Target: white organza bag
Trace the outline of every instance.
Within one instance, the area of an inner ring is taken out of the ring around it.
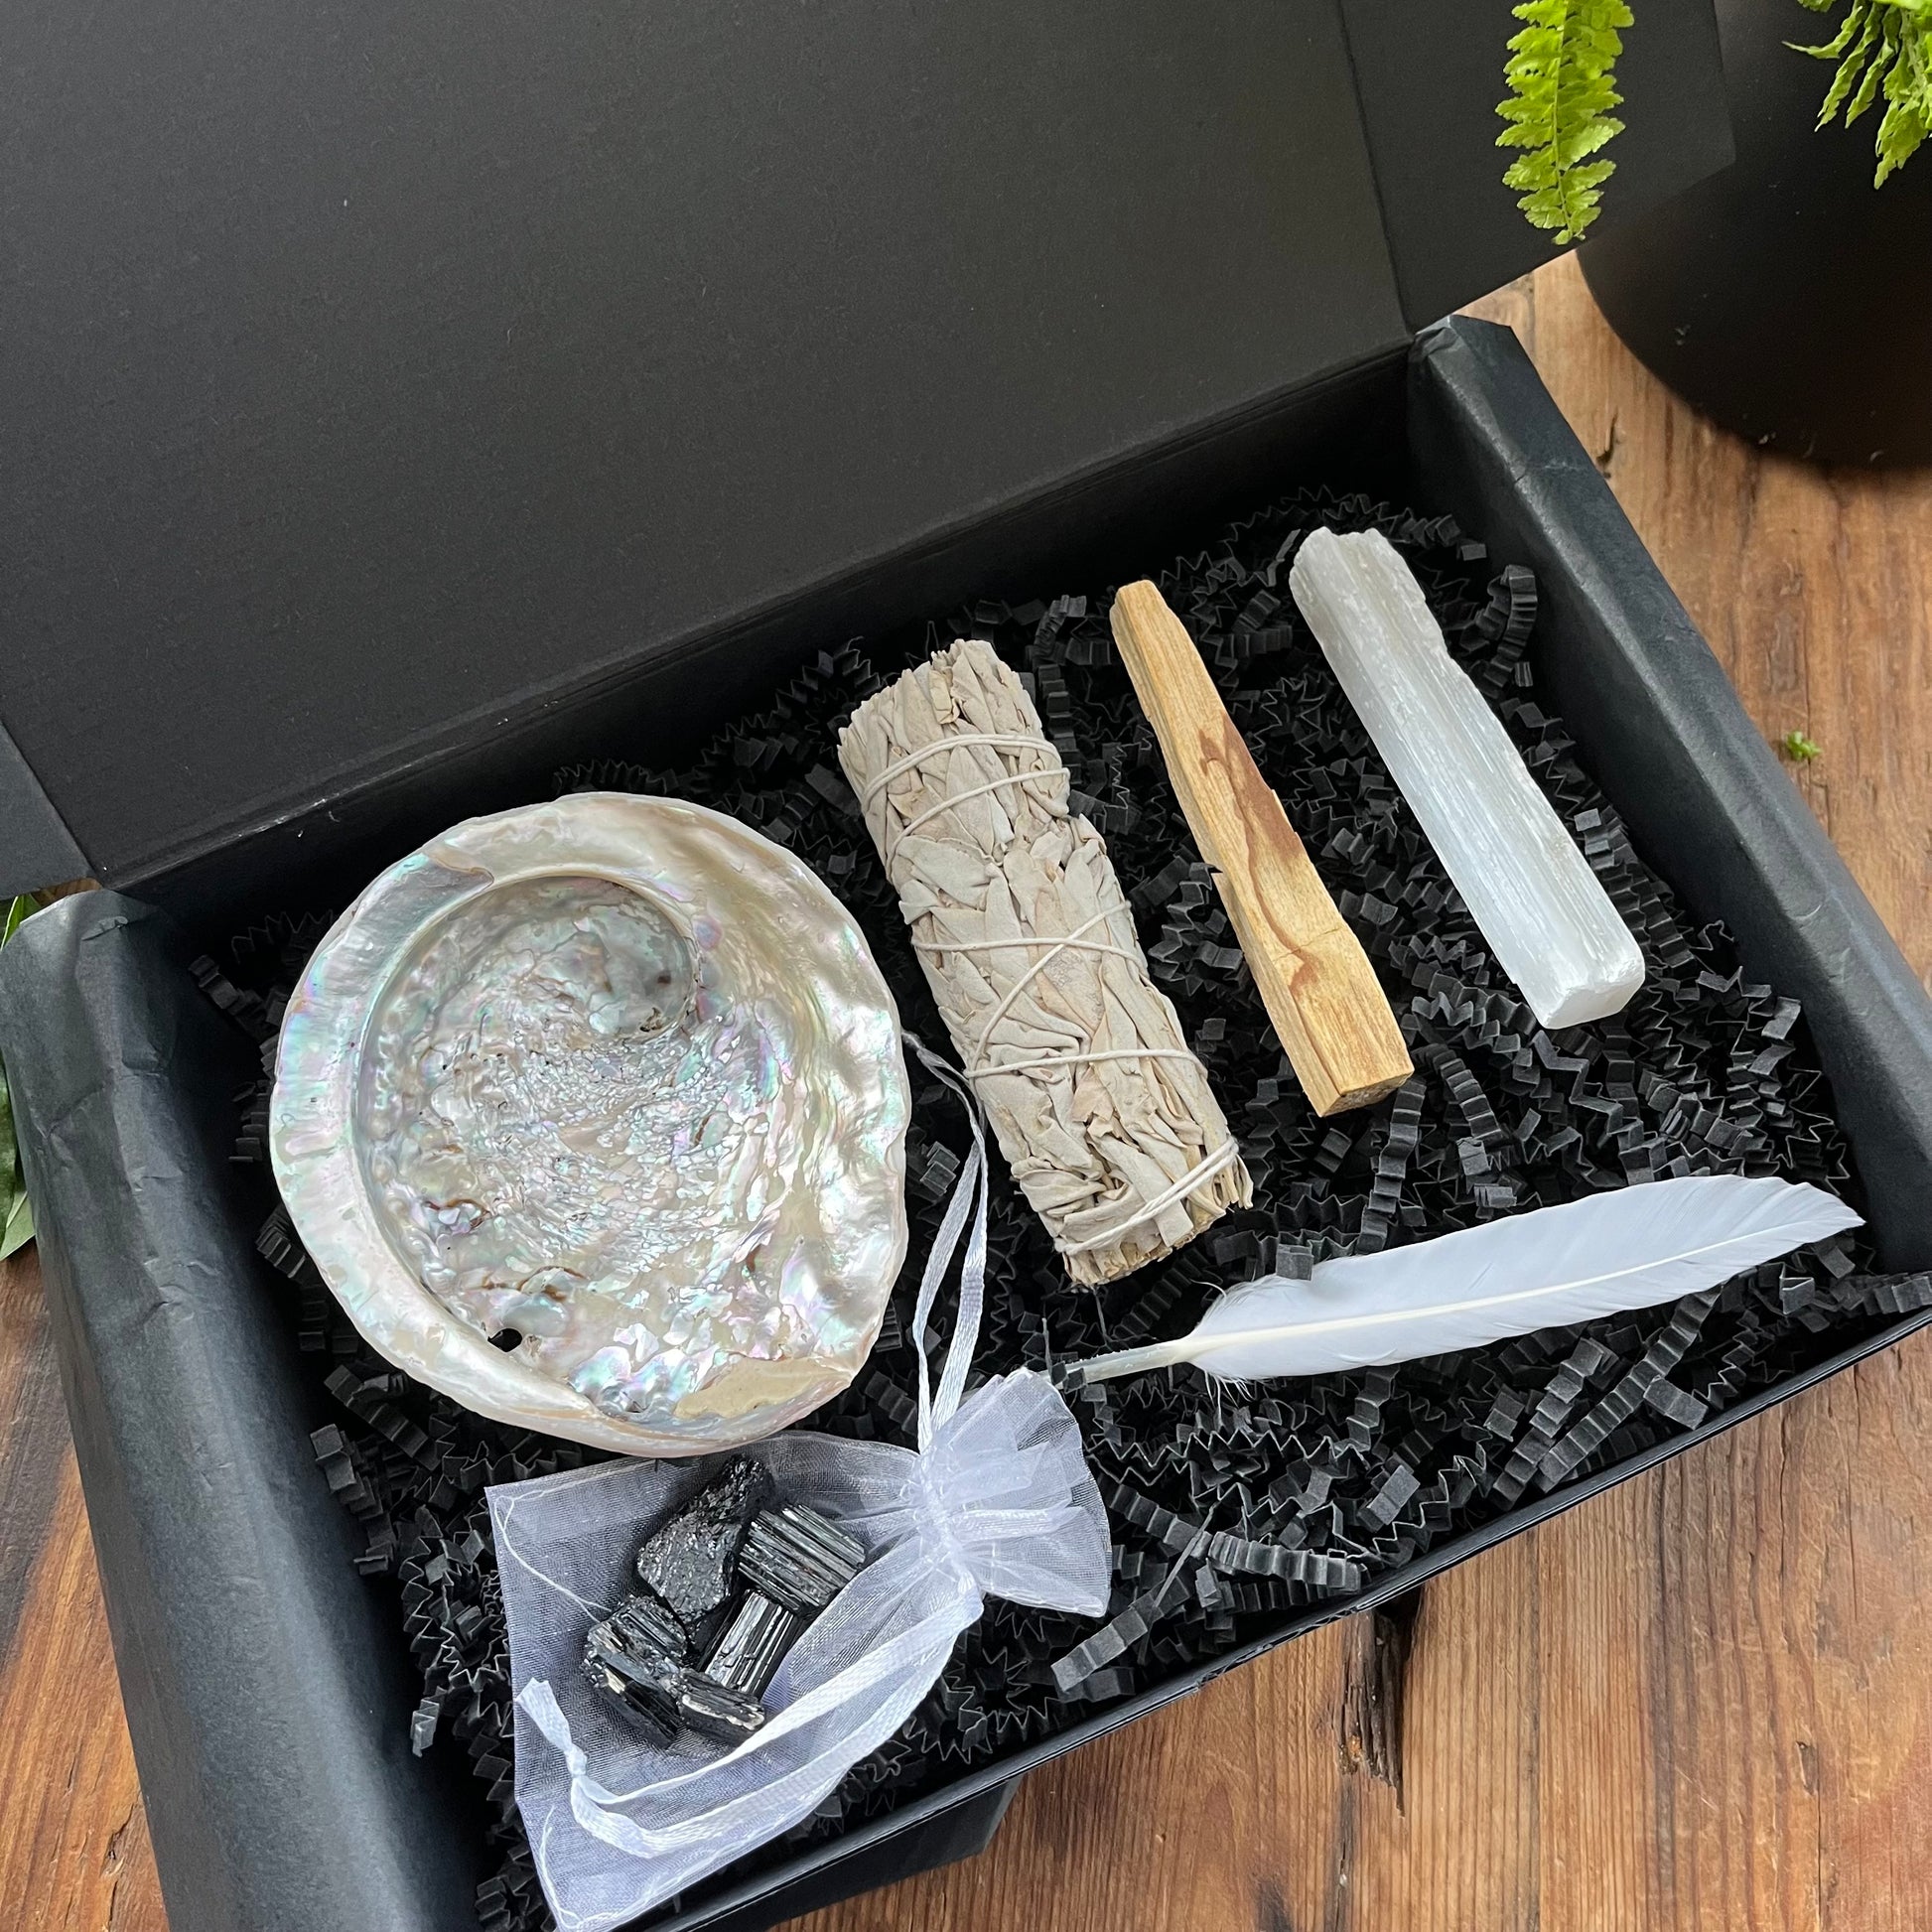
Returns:
[[[774,1715],[755,1736],[731,1749],[690,1737],[656,1748],[582,1676],[585,1631],[634,1587],[630,1566],[641,1539],[716,1473],[717,1462],[615,1462],[488,1491],[516,1692],[515,1787],[541,1883],[562,1932],[607,1932],[806,1819],[849,1769],[897,1732],[940,1676],[958,1636],[978,1618],[985,1596],[1094,1616],[1106,1609],[1110,1572],[1108,1523],[1070,1412],[1046,1379],[1026,1370],[992,1380],[961,1401],[983,1304],[986,1221],[984,1147],[974,1114],[974,1150],[950,1204],[917,1297],[911,1339],[919,1361],[918,1452],[794,1429],[749,1450],[771,1471],[778,1495],[824,1512],[863,1543],[868,1564],[787,1655],[763,1700]],[[974,1221],[961,1272],[959,1315],[936,1397],[927,1385],[925,1339],[933,1302],[970,1212]]]

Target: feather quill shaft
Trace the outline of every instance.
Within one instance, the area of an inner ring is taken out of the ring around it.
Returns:
[[[1314,1375],[1432,1356],[1682,1299],[1788,1252],[1859,1224],[1861,1218],[1837,1197],[1812,1185],[1759,1177],[1708,1176],[1648,1182],[1461,1230],[1413,1246],[1318,1264],[1308,1282],[1269,1276],[1227,1292],[1187,1336],[1067,1365],[1059,1380],[1068,1388],[1188,1362],[1226,1380]]]

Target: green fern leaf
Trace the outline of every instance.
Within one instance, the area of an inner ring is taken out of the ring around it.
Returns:
[[[1506,186],[1520,192],[1519,208],[1534,226],[1551,232],[1556,245],[1567,245],[1585,232],[1599,212],[1601,186],[1615,170],[1613,160],[1589,160],[1623,129],[1611,111],[1622,102],[1614,86],[1613,66],[1623,50],[1620,34],[1634,19],[1623,0],[1523,0],[1512,12],[1523,28],[1510,40],[1504,74],[1508,95],[1495,111],[1506,125],[1496,145],[1523,150],[1502,177]]]
[[[1814,59],[1840,62],[1815,125],[1822,128],[1832,120],[1849,95],[1881,33],[1871,0],[1852,0],[1838,36],[1828,43],[1812,46],[1789,42],[1785,45]],[[1801,4],[1815,6],[1817,0],[1801,0]],[[1837,0],[1826,0],[1826,5],[1837,4]]]
[[[1888,105],[1877,132],[1875,148],[1878,163],[1874,177],[1874,187],[1882,187],[1889,175],[1911,158],[1925,139],[1927,128],[1927,107],[1921,99],[1915,98],[1908,104],[1894,103]]]
[[[1844,55],[1856,37],[1867,49],[1879,32],[1873,0],[1853,0],[1847,11],[1844,24],[1837,38],[1828,45],[1800,49],[1816,58],[1832,59]],[[1809,4],[1809,0],[1801,0],[1801,4]]]
[[[1880,47],[1878,55],[1865,69],[1863,77],[1845,109],[1844,118],[1848,127],[1854,124],[1870,108],[1886,75],[1889,59],[1888,51]]]
[[[1845,3],[1845,18],[1837,36],[1826,44],[1795,49],[1811,57],[1839,63],[1821,107],[1818,126],[1822,129],[1841,117],[1850,127],[1882,98],[1886,105],[1873,141],[1877,165],[1873,185],[1880,186],[1917,151],[1932,130],[1932,0],[1800,0],[1817,12]]]
[[[1845,54],[1822,105],[1817,125],[1821,128],[1829,124],[1847,101],[1862,74],[1876,76],[1881,70],[1876,65],[1867,67],[1874,46],[1882,37],[1878,22],[1868,17],[1869,9],[1855,6],[1847,24],[1848,35],[1857,25],[1862,11],[1866,14],[1863,31]],[[1805,50],[1818,54],[1820,58],[1832,58],[1828,50]],[[1853,118],[1863,109],[1855,105],[1852,111]]]

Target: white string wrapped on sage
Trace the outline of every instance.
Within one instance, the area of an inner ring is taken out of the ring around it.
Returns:
[[[840,756],[912,934],[932,993],[1010,1168],[1077,1283],[1106,1283],[1175,1250],[1251,1194],[1251,1182],[1202,1065],[1187,1046],[1172,1003],[1152,984],[1133,919],[1098,831],[1069,807],[1069,777],[1021,682],[984,640],[952,644],[863,704],[840,737]]]

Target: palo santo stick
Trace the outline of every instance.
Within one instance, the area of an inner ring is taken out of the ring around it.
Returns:
[[[1220,896],[1280,1040],[1317,1114],[1326,1115],[1375,1102],[1404,1082],[1414,1070],[1397,1023],[1360,943],[1346,924],[1219,697],[1192,639],[1151,582],[1124,586],[1110,611],[1113,633],[1143,707],[1155,728],[1174,789],[1204,860],[1215,876]]]

